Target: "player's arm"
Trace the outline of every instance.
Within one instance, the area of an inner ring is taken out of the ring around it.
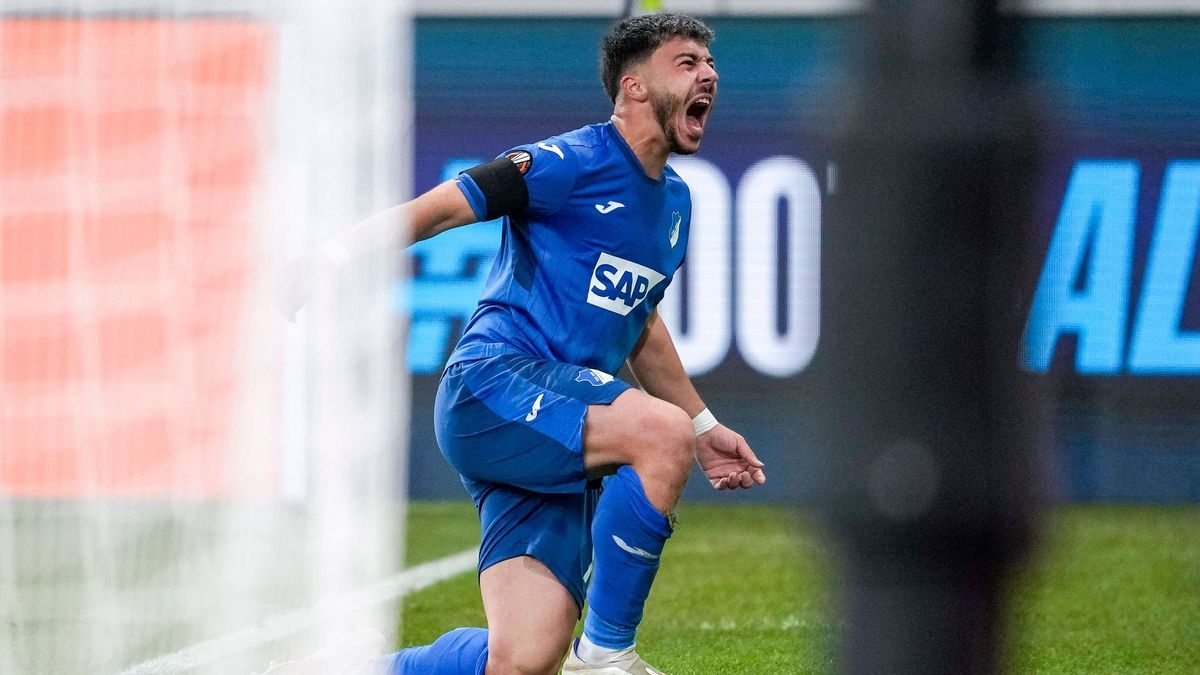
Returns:
[[[279,311],[290,321],[308,301],[314,279],[319,276],[336,274],[341,268],[375,252],[397,248],[429,238],[447,230],[479,220],[467,198],[454,181],[446,181],[414,199],[376,214],[327,240],[309,251],[290,260],[277,280],[275,296]]]
[[[367,254],[383,249],[403,246],[428,239],[450,229],[471,223],[493,219],[522,212],[530,203],[530,194],[525,173],[532,163],[529,152],[514,152],[464,171],[455,179],[446,181],[410,201],[370,217],[321,244],[316,250],[319,261],[339,266]]]
[[[430,238],[448,230],[480,220],[455,179],[440,184],[414,199],[371,216],[319,245],[316,249],[317,262],[328,266],[337,267],[375,251],[401,247]]]
[[[530,194],[525,174],[532,162],[527,152],[515,152],[466,170],[455,179],[444,182],[413,200],[371,217],[323,245],[342,262],[377,249],[410,244],[430,238],[455,227],[520,213],[530,204]]]
[[[333,273],[356,260],[378,251],[394,249],[430,238],[455,227],[517,213],[525,209],[530,200],[524,173],[530,162],[520,165],[510,155],[470,168],[455,179],[444,182],[414,199],[374,215],[322,243],[309,252],[289,262],[276,293],[281,312],[290,320],[307,301],[312,277]]]
[[[451,229],[479,221],[469,202],[453,179],[442,183],[410,201],[377,214],[356,225],[347,235],[351,236],[358,230],[379,232],[385,239],[379,244],[390,247],[396,247],[419,242]]]
[[[720,424],[707,409],[684,369],[671,336],[656,310],[650,316],[639,340],[628,360],[629,367],[641,387],[649,394],[674,404],[684,410],[692,419],[697,438],[697,461],[712,485],[717,489],[748,488],[766,481],[763,466],[742,436]]]
[[[686,373],[672,339],[656,309],[651,314],[637,343],[628,360],[629,367],[641,388],[651,395],[674,404],[694,418],[705,409],[705,405]]]

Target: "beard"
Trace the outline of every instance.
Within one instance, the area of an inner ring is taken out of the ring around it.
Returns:
[[[669,94],[662,94],[652,91],[650,101],[655,117],[659,124],[667,141],[669,152],[684,155],[694,154],[696,150],[690,150],[682,147],[679,141],[675,122],[678,118],[686,102],[684,97],[674,97]]]

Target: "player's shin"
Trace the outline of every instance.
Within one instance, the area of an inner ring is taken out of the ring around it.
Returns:
[[[659,566],[659,560],[665,543],[672,531],[669,519],[656,510],[647,499],[640,477],[631,466],[623,466],[607,483],[598,504],[592,528],[594,547],[593,574],[587,597],[588,613],[584,623],[584,637],[593,644],[608,649],[623,649],[634,645],[637,626],[642,619],[644,605]]]
[[[446,633],[429,645],[404,649],[396,655],[390,669],[357,671],[353,675],[484,675],[487,659],[488,632],[481,628],[459,628]]]

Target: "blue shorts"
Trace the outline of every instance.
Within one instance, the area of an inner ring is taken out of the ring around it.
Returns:
[[[628,383],[595,370],[523,355],[510,354],[451,364],[442,377],[435,404],[435,429],[442,454],[459,473],[478,510],[483,528],[478,571],[510,558],[525,555],[535,557],[550,569],[582,608],[585,591],[584,577],[591,562],[591,521],[599,494],[598,482],[588,483],[583,461],[583,429],[588,405],[609,404],[630,387]]]

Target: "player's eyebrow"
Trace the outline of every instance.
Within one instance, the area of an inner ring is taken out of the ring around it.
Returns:
[[[678,60],[682,58],[689,58],[693,60],[699,61],[701,60],[706,61],[711,64],[715,64],[715,61],[711,55],[703,56],[695,52],[687,51],[676,55],[675,60]]]

